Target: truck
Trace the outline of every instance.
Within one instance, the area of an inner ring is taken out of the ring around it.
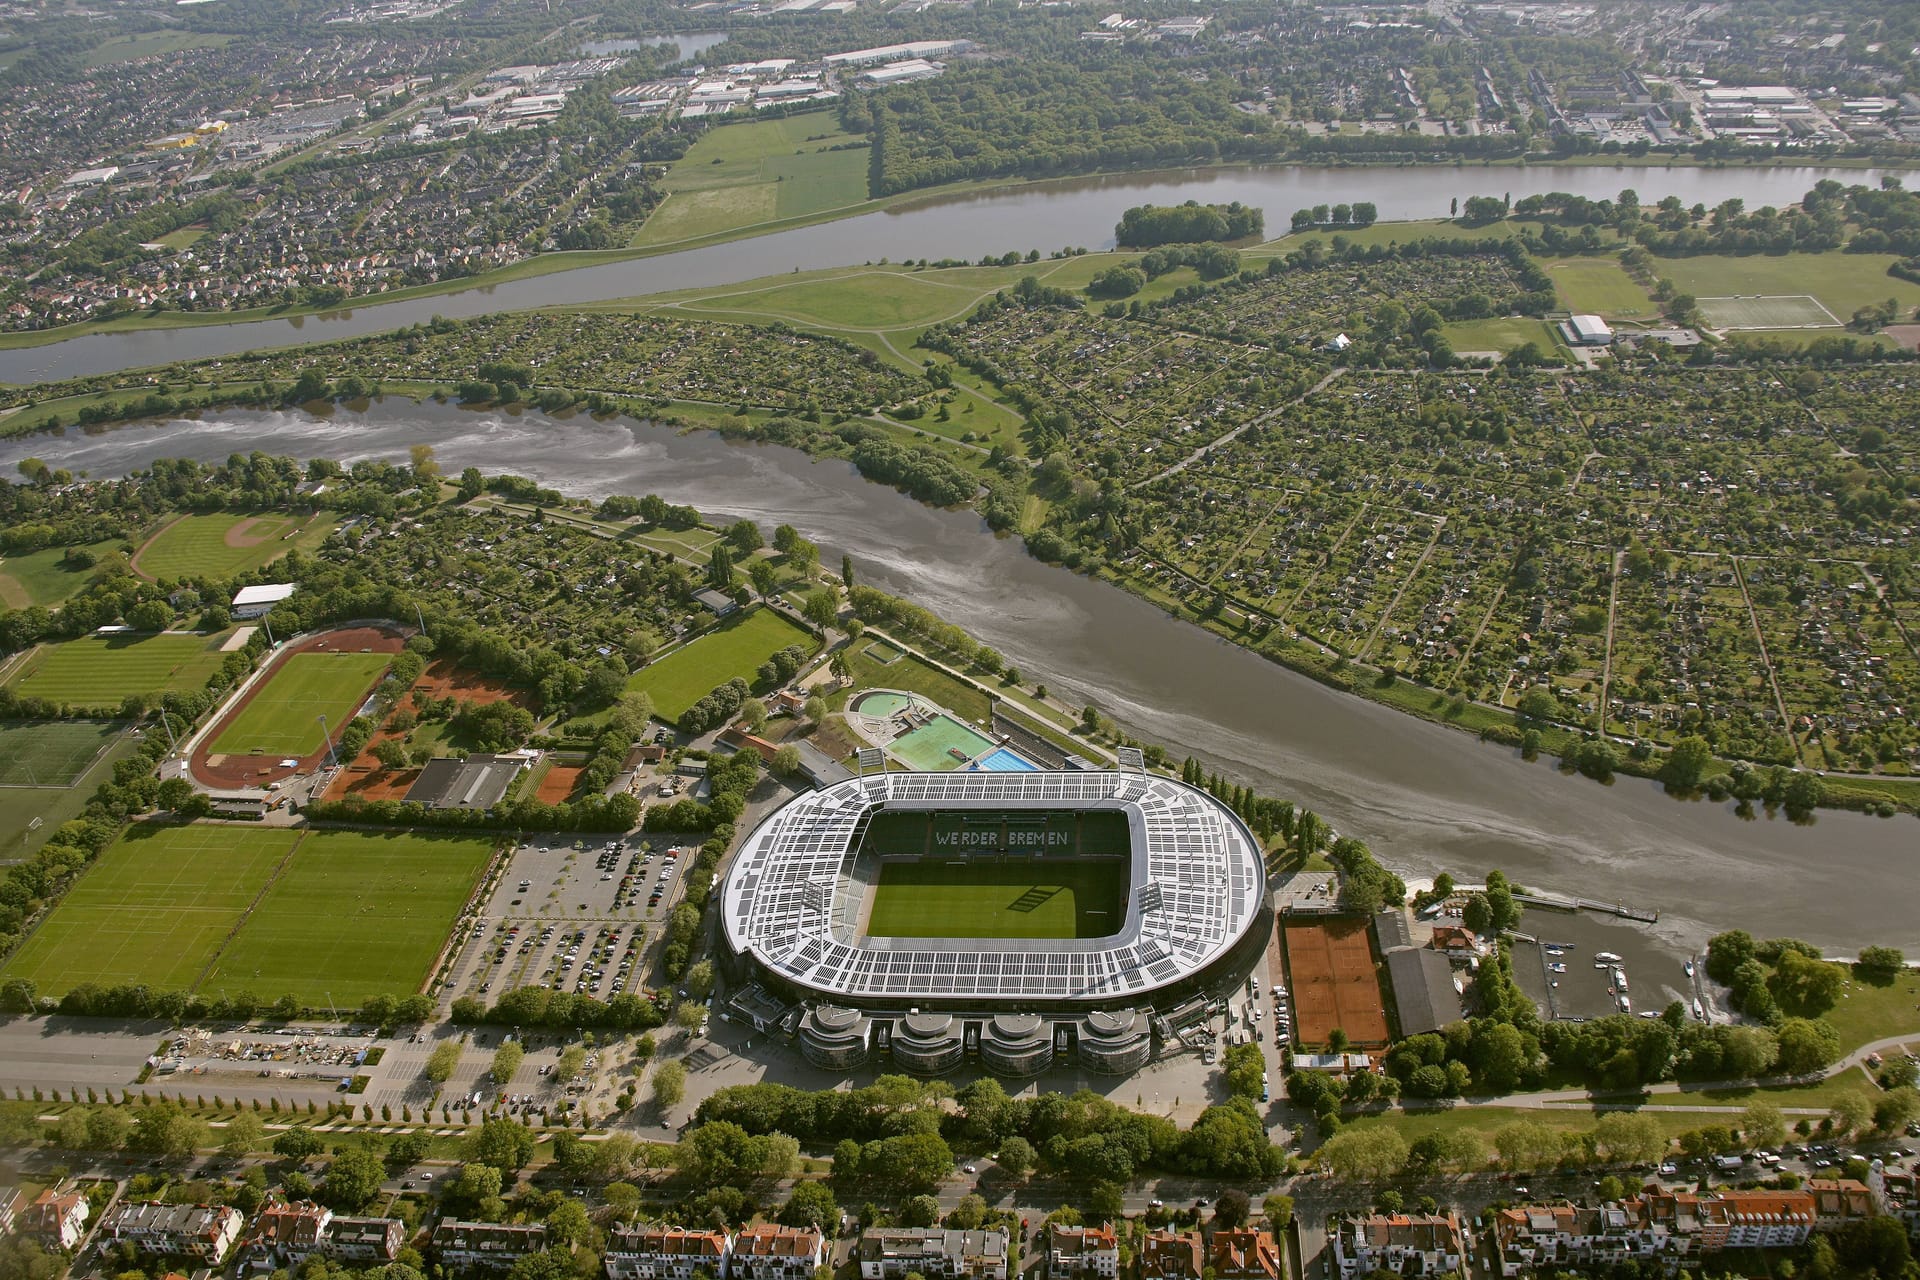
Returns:
[[[1712,1158],[1714,1167],[1725,1174],[1740,1170],[1746,1162],[1746,1158],[1738,1155],[1717,1155]]]

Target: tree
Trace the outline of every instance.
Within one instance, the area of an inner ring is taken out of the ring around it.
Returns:
[[[411,765],[411,753],[403,738],[394,737],[382,739],[374,744],[371,752],[383,767],[390,770],[405,769]]]
[[[800,751],[796,745],[790,743],[782,746],[776,751],[770,764],[771,773],[783,778],[791,778],[799,773],[801,765]]]
[[[1775,1147],[1786,1140],[1787,1126],[1779,1107],[1762,1100],[1749,1103],[1744,1109],[1740,1128],[1745,1141],[1756,1147]]]
[[[771,597],[777,585],[778,573],[770,561],[763,559],[752,561],[748,571],[749,578],[757,594],[763,601]]]
[[[679,1104],[684,1096],[686,1074],[684,1065],[677,1061],[664,1061],[654,1067],[651,1083],[652,1097],[655,1103],[663,1112]]]
[[[1831,1008],[1837,1001],[1845,982],[1845,971],[1841,966],[1795,950],[1786,950],[1780,956],[1766,985],[1782,1009],[1815,1016]]]
[[[484,1121],[480,1128],[466,1140],[463,1149],[465,1159],[471,1163],[491,1166],[506,1174],[518,1172],[532,1157],[536,1144],[535,1134],[527,1126],[503,1117],[496,1117]]]
[[[1862,949],[1855,964],[1855,971],[1864,979],[1877,985],[1888,985],[1905,969],[1904,952],[1891,947],[1870,945]]]
[[[273,1152],[287,1158],[298,1161],[307,1159],[319,1154],[325,1149],[325,1141],[321,1136],[304,1127],[297,1127],[285,1131],[277,1136],[273,1143]]]
[[[1034,1167],[1036,1158],[1034,1149],[1029,1141],[1023,1137],[1013,1136],[1003,1142],[995,1159],[997,1165],[1012,1178],[1021,1179],[1027,1176]]]
[[[523,1062],[525,1054],[523,1046],[516,1040],[509,1040],[501,1045],[492,1058],[489,1074],[494,1083],[503,1088],[509,1084]]]
[[[839,602],[835,592],[825,587],[809,592],[805,599],[802,616],[823,632],[838,626]]]
[[[1689,792],[1697,788],[1713,761],[1712,748],[1703,736],[1689,735],[1675,743],[1661,772],[1662,779],[1675,790]]]
[[[722,591],[729,590],[733,584],[733,558],[729,545],[724,541],[714,543],[707,571],[707,579],[708,585]]]
[[[1843,1135],[1865,1129],[1872,1117],[1872,1106],[1868,1099],[1858,1094],[1844,1094],[1835,1100],[1830,1109],[1828,1118],[1835,1133]]]
[[[1320,1163],[1336,1177],[1356,1181],[1376,1180],[1395,1176],[1405,1167],[1409,1154],[1408,1144],[1396,1130],[1378,1126],[1340,1130],[1322,1144],[1315,1154]]]
[[[1264,1089],[1266,1076],[1264,1051],[1258,1044],[1232,1045],[1225,1050],[1222,1061],[1226,1088],[1230,1096],[1258,1099]]]
[[[568,1045],[559,1056],[554,1068],[553,1075],[557,1082],[564,1084],[576,1079],[584,1069],[587,1057],[587,1052],[584,1046],[576,1043]]]
[[[178,1159],[189,1155],[207,1139],[207,1127],[203,1122],[181,1110],[176,1104],[164,1100],[152,1106],[141,1108],[136,1116],[128,1145],[134,1150],[171,1159]]]
[[[796,1183],[786,1203],[779,1211],[778,1221],[786,1226],[826,1228],[830,1231],[839,1219],[839,1207],[831,1189],[825,1182],[814,1180],[803,1180]]]
[[[427,1079],[435,1085],[444,1085],[456,1070],[462,1055],[462,1043],[456,1039],[446,1039],[436,1046],[430,1055],[424,1070]]]
[[[1530,1171],[1551,1168],[1560,1160],[1565,1144],[1561,1133],[1539,1121],[1523,1120],[1506,1125],[1493,1134],[1493,1143],[1506,1167],[1515,1172]]]
[[[357,1212],[368,1204],[379,1194],[385,1171],[383,1163],[375,1151],[365,1145],[353,1145],[336,1155],[327,1170],[325,1185],[326,1200],[332,1207],[350,1213]]]
[[[263,1144],[265,1136],[265,1124],[259,1117],[249,1112],[242,1112],[229,1120],[221,1134],[221,1151],[230,1156],[242,1155],[257,1149]]]
[[[501,1169],[490,1164],[469,1163],[464,1165],[443,1193],[442,1210],[462,1217],[482,1221],[497,1221],[505,1215],[505,1205],[501,1195],[505,1177]]]
[[[1668,1143],[1657,1121],[1650,1115],[1628,1111],[1616,1111],[1603,1114],[1595,1125],[1595,1142],[1611,1161],[1627,1164],[1653,1163],[1666,1152]]]
[[[841,576],[843,587],[850,591],[854,585],[854,570],[850,555],[843,554],[841,566]]]
[[[1250,1200],[1246,1192],[1237,1188],[1228,1188],[1220,1193],[1215,1203],[1214,1224],[1217,1229],[1236,1229],[1246,1223],[1250,1215]]]
[[[1277,1238],[1283,1234],[1291,1222],[1294,1214],[1294,1200],[1289,1194],[1268,1194],[1263,1201],[1263,1215],[1268,1231]]]

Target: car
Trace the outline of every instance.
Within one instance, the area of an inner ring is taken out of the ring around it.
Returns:
[[[1515,1194],[1523,1197],[1531,1195],[1531,1189],[1527,1186],[1521,1185],[1514,1188]]]
[[[967,1164],[962,1167],[962,1172],[969,1174],[973,1174],[977,1172],[977,1167],[973,1164]]]
[[[1676,1165],[1670,1161],[1661,1163],[1658,1168],[1658,1172],[1662,1175],[1667,1176],[1672,1176],[1677,1175],[1678,1169]]]
[[[1158,1209],[1165,1207],[1163,1200],[1155,1198],[1149,1201],[1149,1208]]]
[[[421,1174],[421,1178],[423,1181],[430,1182],[434,1180],[434,1174],[431,1172],[425,1172]]]

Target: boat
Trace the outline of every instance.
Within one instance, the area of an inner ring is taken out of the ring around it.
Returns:
[[[1695,972],[1694,961],[1690,958],[1684,963],[1684,971],[1686,976],[1690,979],[1694,978]]]
[[[1612,971],[1613,984],[1620,991],[1624,992],[1630,990],[1628,980],[1624,969],[1616,967]]]
[[[1660,1015],[1656,1011],[1650,1010],[1644,1010],[1639,1013],[1640,1018],[1651,1020],[1656,1020]]]
[[[1596,960],[1593,966],[1596,970],[1608,970],[1612,967],[1608,962]]]
[[[1563,963],[1555,963],[1548,966],[1549,970],[1554,973],[1567,973],[1567,966]]]
[[[1548,950],[1565,951],[1570,951],[1577,950],[1577,946],[1571,943],[1550,941],[1542,943]]]
[[[1705,1021],[1704,1009],[1701,1001],[1697,998],[1693,1000],[1692,1008],[1693,1014],[1696,1019],[1701,1021]]]
[[[1545,953],[1551,957],[1558,957],[1565,954],[1565,950],[1559,947],[1550,945],[1545,948]]]
[[[1604,951],[1596,953],[1596,959],[1600,961],[1612,963],[1620,963],[1623,958],[1619,955],[1611,952]]]
[[[1633,1012],[1630,998],[1625,994],[1620,994],[1617,998],[1619,1007],[1622,1012],[1629,1013]]]

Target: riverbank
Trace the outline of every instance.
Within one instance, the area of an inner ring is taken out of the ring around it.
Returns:
[[[669,242],[612,249],[545,252],[484,273],[316,305],[285,305],[210,312],[144,311],[48,329],[0,333],[0,351],[28,350],[92,336],[203,328],[274,321],[331,320],[402,303],[491,290],[530,280],[577,271],[588,272],[790,233],[876,214],[914,217],[989,199],[1028,196],[1043,200],[1091,190],[1136,190],[1224,183],[1297,173],[1323,175],[1419,175],[1485,173],[1511,175],[1535,171],[1566,174],[1646,171],[1727,175],[1831,170],[1864,173],[1920,168],[1920,159],[1774,157],[1704,162],[1687,156],[1644,156],[1519,157],[1471,162],[1456,158],[1372,165],[1341,160],[1234,162],[1164,168],[1105,170],[1062,177],[975,180],[904,192],[787,218],[778,218]],[[1006,243],[991,252],[1039,248],[1043,253],[1067,246],[1059,244]],[[1079,232],[1096,234],[1098,249],[1111,239],[1110,225],[1103,221]],[[1292,210],[1267,206],[1270,225],[1281,226]],[[989,250],[957,245],[954,251],[970,257]],[[1454,196],[1493,193],[1462,186]],[[1390,208],[1382,223],[1426,220],[1393,217]],[[1163,203],[1180,199],[1170,192],[1153,196]],[[851,266],[850,258],[819,266]],[[513,309],[511,299],[491,309]],[[1305,206],[1318,201],[1303,193]]]

